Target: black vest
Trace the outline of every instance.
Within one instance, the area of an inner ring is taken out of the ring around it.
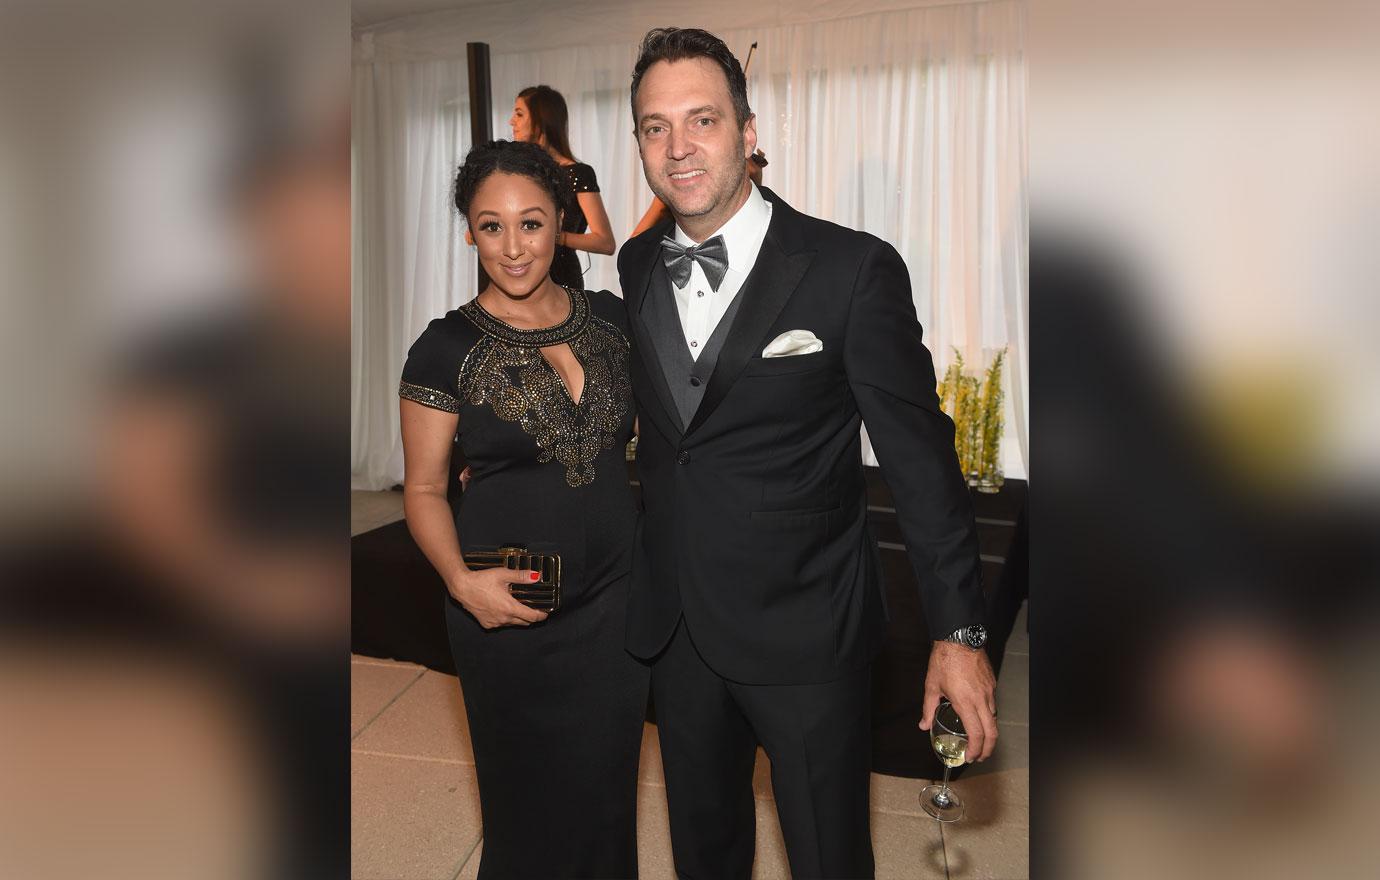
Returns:
[[[725,340],[736,316],[742,297],[741,287],[711,335],[704,343],[698,359],[693,359],[687,348],[685,331],[681,323],[669,274],[659,259],[642,310],[642,317],[652,338],[657,358],[676,404],[680,421],[679,428],[683,433],[697,411]]]

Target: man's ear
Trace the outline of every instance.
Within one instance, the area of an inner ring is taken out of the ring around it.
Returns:
[[[744,126],[744,131],[743,136],[745,149],[745,153],[743,157],[745,160],[754,154],[757,144],[757,134],[755,126],[755,114],[750,114]]]
[[[467,245],[474,246],[475,242],[471,230],[467,228],[465,232],[465,241]]]

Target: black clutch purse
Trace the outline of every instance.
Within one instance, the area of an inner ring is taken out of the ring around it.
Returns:
[[[561,600],[561,562],[559,554],[546,554],[532,553],[523,546],[506,545],[495,549],[475,549],[462,554],[467,566],[475,570],[501,567],[513,570],[531,570],[540,573],[541,577],[537,582],[512,583],[509,587],[511,595],[522,604],[550,613],[559,609]]]

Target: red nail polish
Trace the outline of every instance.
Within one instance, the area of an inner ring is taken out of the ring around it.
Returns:
[[[537,572],[531,572],[530,576],[532,581],[540,581],[540,574]]]

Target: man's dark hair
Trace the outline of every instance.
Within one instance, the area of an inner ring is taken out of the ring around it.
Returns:
[[[636,128],[636,99],[643,75],[650,66],[661,61],[671,62],[695,58],[707,58],[718,65],[726,77],[738,128],[742,129],[752,113],[748,101],[745,75],[737,59],[721,39],[705,30],[694,28],[655,28],[646,33],[642,41],[633,74],[631,87],[634,122]]]
[[[458,171],[454,186],[454,202],[458,211],[468,222],[468,211],[477,189],[492,174],[501,172],[527,177],[542,187],[550,196],[558,212],[568,212],[574,199],[568,176],[545,149],[534,143],[495,140],[472,147]]]

